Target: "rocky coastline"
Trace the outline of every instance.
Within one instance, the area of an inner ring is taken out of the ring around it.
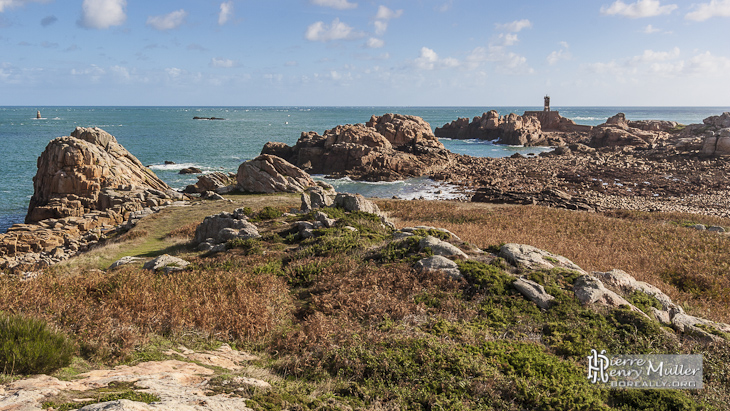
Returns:
[[[242,164],[237,173],[212,173],[199,176],[199,181],[180,192],[171,189],[104,130],[78,127],[70,136],[53,139],[40,157],[26,223],[15,225],[0,237],[0,269],[16,272],[31,272],[69,258],[91,248],[109,236],[130,229],[141,218],[169,206],[186,206],[198,193],[201,199],[222,200],[222,195],[234,192],[300,192],[315,184],[307,172],[368,181],[390,181],[422,176],[459,187],[465,198],[478,202],[539,205],[585,211],[626,210],[678,212],[730,217],[730,167],[725,157],[730,154],[730,112],[705,119],[703,124],[683,126],[669,121],[629,121],[621,112],[599,126],[586,128],[554,113],[527,112],[522,117],[512,114],[500,117],[494,110],[472,120],[460,119],[438,128],[434,135],[429,124],[418,117],[393,114],[374,116],[365,124],[340,125],[321,134],[305,131],[293,147],[269,141],[258,158]],[[555,144],[555,150],[537,156],[500,158],[480,158],[448,152],[435,136],[447,134],[457,138],[495,139],[502,143]]]

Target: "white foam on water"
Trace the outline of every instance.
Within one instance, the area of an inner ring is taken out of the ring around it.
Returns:
[[[174,164],[162,164],[150,165],[149,168],[153,170],[178,171],[185,168],[196,167],[202,170],[203,168],[194,163],[178,163]]]

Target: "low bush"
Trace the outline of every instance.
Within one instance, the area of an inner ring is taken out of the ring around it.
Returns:
[[[49,373],[69,365],[76,350],[75,345],[62,334],[50,330],[45,321],[20,315],[10,315],[0,312],[0,369],[6,374],[36,374]]]

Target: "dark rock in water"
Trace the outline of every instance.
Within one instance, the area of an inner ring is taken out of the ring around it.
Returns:
[[[517,153],[515,153],[508,157],[513,158],[525,158],[525,156],[521,154],[516,152]]]
[[[177,164],[173,161],[169,161],[168,160],[164,161],[164,164],[167,165],[172,165]]]
[[[198,168],[194,167],[187,167],[189,168],[185,168],[179,171],[179,174],[198,174],[202,173],[202,170]]]
[[[212,117],[200,117],[196,116],[192,118],[195,120],[225,120],[224,118]]]

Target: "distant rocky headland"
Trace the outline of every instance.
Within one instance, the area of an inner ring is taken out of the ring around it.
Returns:
[[[185,206],[192,198],[223,200],[222,195],[233,192],[299,192],[318,185],[309,174],[322,174],[368,181],[390,181],[423,176],[458,186],[472,201],[539,205],[589,211],[620,209],[652,211],[678,211],[729,217],[730,168],[726,159],[730,152],[730,113],[709,117],[701,124],[686,125],[656,120],[631,121],[620,113],[597,127],[579,125],[550,111],[499,116],[494,110],[472,119],[459,119],[432,130],[430,125],[419,117],[396,114],[374,116],[365,124],[340,125],[322,133],[304,131],[294,146],[273,142],[266,143],[258,158],[242,163],[236,174],[217,172],[202,175],[181,193],[170,188],[106,132],[97,128],[78,128],[69,135],[52,140],[38,159],[38,172],[33,181],[34,189],[25,224],[17,224],[0,237],[0,270],[27,271],[59,262],[93,247],[107,235],[133,226],[139,219],[169,206]],[[437,138],[478,138],[504,144],[551,145],[556,149],[531,158],[518,155],[507,158],[481,158],[450,153]]]

